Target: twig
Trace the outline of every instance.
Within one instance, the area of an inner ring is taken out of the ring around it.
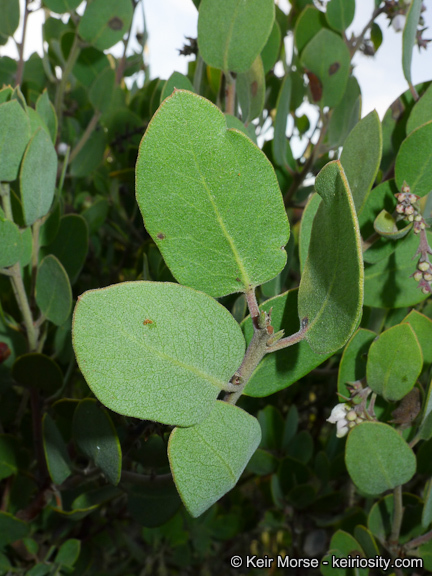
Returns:
[[[392,553],[393,557],[397,557],[399,539],[400,533],[403,517],[404,510],[402,500],[402,486],[400,485],[395,488],[393,492],[393,496],[394,510],[392,526],[391,534],[389,540],[389,549]]]
[[[416,538],[415,538],[404,545],[404,550],[409,550],[414,549],[427,542],[431,540],[432,540],[432,530],[431,530],[426,533]]]
[[[24,68],[24,49],[27,23],[29,12],[28,5],[30,0],[25,0],[25,6],[23,18],[23,22],[22,39],[20,44],[18,44],[19,59],[18,62],[16,76],[16,85],[20,85],[22,81],[23,72]]]
[[[245,294],[248,307],[252,322],[253,322],[254,330],[258,329],[258,320],[260,313],[258,303],[256,299],[255,290],[251,287]]]
[[[293,345],[299,342],[305,338],[307,332],[308,326],[308,322],[307,318],[302,320],[300,330],[294,334],[287,337],[281,339],[267,347],[266,353],[271,353],[285,348]]]
[[[77,34],[76,34],[72,45],[64,68],[62,72],[62,76],[59,84],[57,88],[55,99],[55,109],[58,120],[58,132],[60,133],[63,111],[63,100],[67,82],[79,54],[79,39]]]
[[[376,8],[373,13],[371,19],[367,23],[356,40],[353,46],[351,47],[350,52],[351,60],[359,48],[364,39],[364,37],[369,28],[371,27],[375,20],[380,14],[384,12],[385,8],[381,7],[382,8]]]
[[[225,92],[226,100],[225,113],[235,116],[235,99],[236,93],[235,78],[228,72],[225,73],[226,83],[226,87]]]
[[[416,90],[414,86],[411,82],[408,82],[409,86],[409,89],[413,97],[414,101],[418,101],[420,97]]]

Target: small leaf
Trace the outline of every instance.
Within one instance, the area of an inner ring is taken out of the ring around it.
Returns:
[[[398,228],[395,220],[392,215],[385,210],[382,210],[378,215],[374,222],[374,228],[377,233],[386,238],[394,240],[400,239],[404,237],[409,233],[412,228],[412,224],[411,223],[407,225],[401,229]]]
[[[375,332],[361,328],[352,335],[343,352],[339,367],[337,388],[339,394],[349,397],[349,392],[346,386],[346,383],[354,382],[365,377],[366,371],[367,354],[370,346],[376,336]]]
[[[43,436],[45,456],[49,473],[52,480],[55,484],[61,484],[69,477],[72,472],[71,463],[64,441],[54,422],[47,412],[43,418],[42,422],[43,426]]]
[[[126,282],[99,290],[87,291],[79,299],[74,312],[73,341],[78,363],[90,387],[102,403],[114,411],[137,418],[155,420],[163,423],[190,426],[205,418],[213,409],[219,392],[227,387],[228,382],[242,361],[245,344],[240,328],[228,311],[209,296],[178,284],[147,282]]]
[[[75,564],[78,559],[81,549],[81,544],[80,540],[74,539],[68,539],[63,543],[58,551],[54,560],[55,563],[61,566],[65,566],[71,568]]]
[[[236,84],[238,98],[242,113],[242,119],[245,124],[249,124],[252,120],[260,115],[264,107],[265,93],[265,78],[263,64],[261,56],[258,56],[248,71],[237,75]]]
[[[122,460],[122,454],[119,440],[116,430],[108,413],[103,409],[98,407],[97,400],[86,398],[79,403],[75,410],[73,420],[73,431],[74,439],[80,451],[93,461],[95,465],[101,469],[108,481],[116,486],[120,480]]]
[[[160,250],[168,267],[179,282],[204,291],[215,297],[246,290],[270,280],[282,270],[286,261],[285,246],[288,240],[289,226],[274,170],[264,154],[242,133],[236,130],[227,130],[225,117],[218,108],[203,98],[189,92],[179,90],[165,100],[152,120],[142,140],[136,168],[136,188],[137,200],[147,229]],[[238,212],[243,215],[239,221]]]
[[[396,158],[395,171],[395,177],[397,186],[400,191],[405,181],[409,185],[411,193],[422,197],[429,193],[432,188],[432,120],[413,131],[402,143]]]
[[[319,194],[313,193],[310,197],[304,209],[301,221],[299,241],[299,247],[300,269],[303,271],[309,251],[313,222],[317,211],[321,202],[321,198]]]
[[[23,244],[20,232],[17,226],[12,222],[5,219],[3,220],[0,215],[0,244],[1,248],[0,257],[0,268],[5,268],[11,266],[20,260],[23,250]]]
[[[263,64],[264,70],[264,74],[267,74],[275,65],[278,60],[280,50],[281,40],[281,33],[280,26],[275,18],[271,32],[266,44],[261,52],[261,56]]]
[[[354,201],[357,212],[360,213],[365,202],[366,197],[374,182],[380,165],[382,150],[382,141],[381,124],[377,112],[374,110],[359,122],[353,129],[345,141],[340,160],[347,178]]]
[[[108,49],[120,41],[128,30],[131,24],[133,13],[133,8],[131,0],[94,0],[90,3],[87,3],[85,12],[80,21],[78,28],[78,32],[82,39],[100,50]]]
[[[28,145],[24,155],[20,171],[20,182],[21,198],[26,226],[32,225],[37,220],[47,214],[51,206],[54,196],[57,171],[57,156],[53,145],[48,135],[43,129],[39,129],[32,138]]]
[[[82,0],[43,0],[44,5],[50,10],[56,13],[61,14],[75,10],[82,2]]]
[[[172,478],[168,478],[162,482],[156,477],[154,483],[150,480],[148,483],[133,487],[128,493],[128,508],[131,515],[137,522],[143,526],[150,528],[154,528],[166,524],[176,513],[181,505],[181,501]]]
[[[329,549],[331,552],[331,559],[336,558],[346,559],[347,558],[355,558],[359,557],[364,558],[365,555],[361,546],[351,534],[342,530],[337,530],[333,535],[330,542]],[[322,572],[323,576],[341,576],[347,574],[347,571],[343,569],[341,570],[333,567],[333,561],[328,565],[323,566]],[[369,572],[368,568],[362,569],[355,569],[356,576],[368,576]]]
[[[423,358],[423,369],[428,370],[432,363],[432,349],[431,345],[432,339],[432,320],[416,310],[413,310],[401,321],[410,325],[416,335],[422,350]]]
[[[354,536],[361,546],[365,553],[366,557],[371,558],[375,556],[379,555],[379,549],[377,544],[371,531],[364,526],[359,525],[354,528]]]
[[[412,84],[411,73],[411,67],[413,50],[416,39],[417,28],[421,12],[422,4],[422,0],[412,0],[407,13],[403,34],[402,43],[402,63],[404,75],[407,81],[410,85]]]
[[[19,0],[3,0],[0,4],[0,43],[5,44],[8,38],[14,34],[18,27],[20,18],[20,7]]]
[[[375,22],[374,22],[371,27],[370,37],[373,44],[373,45],[375,52],[378,50],[382,43],[383,39],[383,34],[380,26]]]
[[[321,106],[325,106],[334,107],[338,105],[344,95],[349,75],[350,61],[350,56],[349,51],[345,43],[337,34],[326,29],[322,29],[307,45],[303,51],[301,57],[301,64],[309,71],[316,75],[322,85],[322,97],[313,100],[319,100]]]
[[[106,114],[110,109],[113,97],[113,94],[115,86],[115,70],[108,68],[104,68],[91,85],[88,94],[89,100],[95,110]]]
[[[200,54],[207,64],[216,68],[237,73],[245,72],[250,69],[253,63],[264,47],[271,33],[275,17],[275,9],[273,0],[250,0],[246,2],[242,0],[202,0],[199,8],[198,29],[198,45]]]
[[[266,407],[258,412],[257,418],[261,428],[261,438],[260,447],[266,449],[275,451],[280,450],[283,437],[284,421],[278,409],[271,405],[267,405]]]
[[[308,43],[315,37],[322,28],[326,26],[326,22],[325,15],[319,10],[313,6],[307,5],[297,19],[294,31],[294,40],[298,53],[300,54]]]
[[[165,83],[162,90],[160,98],[160,102],[161,102],[171,95],[175,89],[182,89],[194,92],[194,89],[192,84],[188,77],[180,73],[181,72],[174,71],[169,78]]]
[[[411,326],[407,324],[399,324],[383,332],[372,344],[369,350],[367,365],[367,383],[373,391],[381,395],[388,401],[398,401],[408,394],[413,387],[422,369],[423,359],[419,343]]]
[[[423,125],[432,120],[432,85],[430,85],[418,101],[414,105],[409,116],[408,121],[406,126],[406,130],[407,136],[416,129]]]
[[[288,116],[289,117],[292,86],[291,75],[287,74],[282,83],[278,96],[276,107],[276,116],[274,122],[274,137],[272,143],[272,147],[274,159],[277,164],[282,167],[285,167],[287,163],[287,151],[288,145],[286,133]]]
[[[27,523],[4,511],[0,511],[0,546],[4,546],[12,543],[25,537],[29,534],[30,528]]]
[[[41,311],[46,317],[49,320],[58,326],[62,325],[67,319],[70,313],[72,304],[72,291],[68,276],[64,268],[58,259],[52,255],[48,255],[39,264],[36,281],[36,301]]]
[[[357,79],[351,76],[348,81],[344,96],[339,104],[335,108],[330,118],[328,130],[328,138],[330,146],[338,146],[342,145],[347,137],[361,118],[361,94],[359,85]]]
[[[194,517],[199,516],[227,492],[235,486],[248,462],[258,446],[262,434],[257,419],[235,406],[217,400],[216,406],[207,418],[196,425],[188,428],[175,428],[171,434],[168,447],[168,453],[173,477],[182,500],[190,514]]]
[[[316,353],[326,353],[335,352],[347,342],[359,321],[363,302],[363,271],[360,234],[353,201],[345,175],[339,161],[333,161],[323,168],[316,179],[315,186],[322,199],[313,223],[309,252],[299,287],[299,317],[301,323],[307,320],[308,326],[306,339]]]
[[[28,117],[16,99],[5,103],[0,105],[0,181],[12,181],[16,179],[23,155],[30,137],[30,122]]]
[[[55,144],[57,136],[57,131],[58,123],[56,114],[55,109],[49,98],[46,88],[43,93],[39,97],[36,103],[36,110],[39,115],[43,121],[47,128],[51,137],[52,142]]]
[[[93,47],[86,47],[81,50],[72,71],[72,73],[83,86],[90,87],[103,70],[110,67],[110,63],[108,57],[101,51]]]
[[[350,476],[359,489],[371,495],[376,495],[408,482],[414,474],[416,469],[416,459],[412,450],[395,429],[386,424],[375,422],[365,422],[354,427],[349,433],[346,445],[345,461]]]
[[[61,370],[57,363],[46,355],[38,353],[29,353],[21,355],[17,358],[13,366],[12,371],[13,378],[21,385],[31,388],[35,388],[48,394],[52,394],[58,391],[61,387],[63,383],[63,375]]]
[[[286,388],[296,382],[326,360],[331,354],[322,355],[314,353],[309,344],[304,340],[294,345],[270,354],[265,355],[253,373],[244,390],[244,394],[254,397],[264,397]],[[294,333],[299,329],[299,324],[297,308],[298,289],[294,289],[268,300],[259,307],[261,311],[271,312],[272,324],[275,332],[284,329],[287,335]],[[248,316],[242,324],[247,344],[252,340],[253,330],[252,320]]]
[[[331,28],[332,28],[338,32],[344,32],[351,24],[354,18],[355,12],[355,0],[330,0],[326,7],[326,19]]]

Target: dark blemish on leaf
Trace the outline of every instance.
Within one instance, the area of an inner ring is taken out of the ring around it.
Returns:
[[[330,76],[334,74],[338,71],[340,67],[340,63],[338,62],[334,62],[329,68],[328,72]]]
[[[165,239],[166,236],[164,235],[166,234],[160,233],[157,236],[157,238],[161,240]]]
[[[116,16],[110,19],[108,23],[109,28],[110,28],[115,31],[121,30],[123,27],[123,21],[118,17]]]
[[[237,277],[236,280],[237,282],[241,282],[240,278]]]
[[[149,319],[145,319],[143,322],[144,326],[145,325],[153,324],[153,321]]]
[[[251,93],[253,97],[255,97],[257,93],[258,87],[258,83],[257,81],[253,81],[251,85]]]
[[[320,80],[316,75],[309,71],[306,71],[309,80],[309,84],[312,96],[314,102],[321,100],[322,96],[323,89],[322,84]]]
[[[301,321],[301,328],[302,330],[306,329],[309,323],[308,317],[304,317]]]

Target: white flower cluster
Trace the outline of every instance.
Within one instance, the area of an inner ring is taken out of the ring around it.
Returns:
[[[342,438],[348,433],[349,429],[353,428],[357,424],[358,424],[364,421],[349,404],[345,403],[340,403],[335,406],[332,410],[331,414],[327,421],[337,426],[337,437]]]

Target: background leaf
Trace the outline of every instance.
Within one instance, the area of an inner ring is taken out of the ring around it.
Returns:
[[[402,64],[404,75],[408,83],[412,85],[411,72],[411,66],[413,49],[416,39],[416,34],[420,16],[422,4],[422,0],[412,0],[407,13],[403,32],[402,45]]]
[[[48,255],[39,264],[36,281],[36,301],[41,311],[46,317],[49,320],[58,326],[62,325],[67,319],[70,313],[72,304],[72,292],[68,276],[64,268],[57,258],[52,255]]]
[[[314,351],[320,353],[334,352],[346,343],[359,321],[363,300],[363,273],[360,234],[352,197],[340,162],[333,161],[323,168],[316,180],[315,186],[322,199],[313,223],[309,252],[299,287],[299,317],[301,321],[307,317],[309,325],[306,335],[306,339]]]
[[[171,434],[168,447],[168,453],[173,477],[182,500],[190,514],[195,518],[200,515],[227,492],[235,486],[249,460],[260,442],[261,430],[257,420],[236,406],[217,401],[216,406],[207,418],[195,426],[187,428],[175,428]]]
[[[11,221],[4,219],[3,220],[0,215],[0,244],[1,248],[0,259],[0,268],[9,267],[19,261],[23,250],[23,244],[20,232],[17,226]]]
[[[170,270],[179,282],[204,291],[215,297],[246,290],[270,280],[282,270],[286,261],[285,245],[288,240],[289,226],[275,174],[265,155],[243,134],[234,130],[227,130],[225,118],[221,111],[208,101],[190,92],[176,91],[171,97],[165,100],[152,120],[142,140],[136,170],[136,184],[137,198],[146,228],[159,248]],[[237,216],[239,209],[242,215],[241,221]],[[211,154],[212,163],[207,162]]]
[[[148,282],[126,282],[103,289],[88,291],[79,298],[74,314],[73,343],[78,363],[90,387],[104,405],[121,414],[173,424],[189,426],[205,418],[213,409],[216,398],[240,365],[244,352],[244,340],[239,326],[227,310],[207,295],[176,284]]]
[[[338,393],[350,398],[350,393],[345,384],[351,382],[364,378],[366,374],[367,353],[371,344],[376,337],[376,333],[366,329],[360,328],[353,335],[347,344],[342,355],[339,367],[337,388]]]
[[[395,172],[396,185],[400,191],[405,180],[408,185],[412,193],[422,197],[429,193],[432,188],[432,120],[413,131],[403,142],[396,157]]]
[[[65,443],[55,423],[47,412],[43,418],[43,442],[46,461],[50,476],[54,483],[60,484],[68,478],[72,472],[72,467]]]
[[[432,120],[432,85],[430,85],[420,98],[414,105],[409,116],[406,127],[406,131],[407,135],[408,135],[417,128],[428,122]]]
[[[194,92],[193,86],[188,77],[180,73],[181,72],[174,71],[165,83],[161,93],[160,99],[160,103],[161,102],[173,93],[174,89],[181,89],[188,90]]]
[[[121,40],[124,35],[128,30],[132,20],[133,13],[133,9],[131,0],[94,0],[87,4],[85,12],[80,21],[78,28],[78,32],[82,39],[101,51],[111,47]]]
[[[22,157],[30,137],[30,122],[28,117],[20,105],[15,99],[11,101],[0,104],[0,181],[12,181],[16,179],[21,162]]]
[[[255,118],[259,116],[263,110],[265,97],[265,79],[263,63],[260,55],[255,60],[251,67],[247,72],[237,75],[236,84],[238,100],[242,111],[242,119],[245,124],[250,123]]]
[[[344,32],[351,24],[354,18],[355,12],[355,0],[330,0],[326,7],[326,19],[331,28],[339,32]]]

